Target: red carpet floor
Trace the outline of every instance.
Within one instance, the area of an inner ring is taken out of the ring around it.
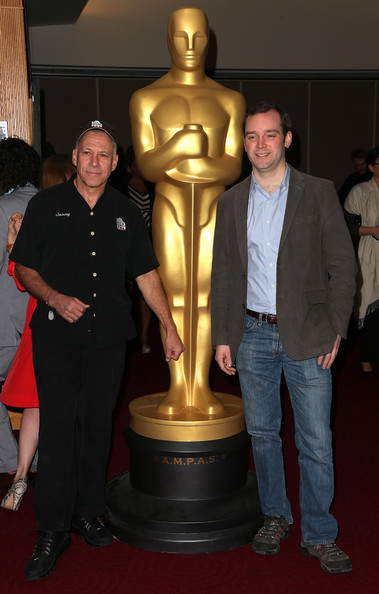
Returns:
[[[7,594],[40,593],[68,594],[77,593],[205,594],[270,593],[282,594],[315,593],[379,593],[378,542],[378,446],[379,377],[367,378],[360,373],[358,358],[358,343],[347,341],[334,368],[335,393],[332,420],[335,448],[336,478],[336,495],[332,511],[339,521],[340,531],[338,543],[352,557],[353,569],[352,573],[330,576],[321,570],[318,561],[306,558],[299,552],[300,530],[299,525],[297,451],[293,443],[293,421],[288,396],[284,390],[284,412],[283,437],[289,497],[292,504],[295,523],[292,527],[290,537],[282,543],[280,555],[272,557],[261,557],[253,554],[248,546],[219,553],[191,555],[156,553],[136,549],[117,541],[105,549],[95,549],[86,545],[79,536],[72,534],[73,545],[60,559],[54,573],[43,581],[27,583],[23,573],[36,539],[36,529],[33,511],[33,487],[29,488],[19,512],[14,513],[0,509],[0,590]],[[128,402],[137,396],[165,390],[168,384],[168,374],[155,326],[152,330],[153,353],[145,356],[136,351],[132,353],[115,419],[114,437],[108,472],[109,479],[127,470],[129,463],[128,447],[121,433],[128,424]],[[215,390],[239,394],[238,382],[223,376],[213,367],[211,372],[212,386]]]

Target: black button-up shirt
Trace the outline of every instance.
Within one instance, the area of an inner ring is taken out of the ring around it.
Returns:
[[[31,322],[33,333],[41,333],[79,346],[86,344],[90,335],[99,347],[105,347],[122,342],[135,336],[135,329],[130,312],[130,299],[125,289],[125,272],[134,278],[156,268],[158,264],[142,217],[137,207],[121,193],[107,185],[103,194],[92,209],[78,192],[72,180],[38,193],[29,203],[23,223],[12,251],[12,260],[37,271],[46,283],[59,292],[79,299],[90,306],[81,319],[71,325],[44,303],[39,301]]]

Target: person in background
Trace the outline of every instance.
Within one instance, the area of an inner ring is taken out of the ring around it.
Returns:
[[[19,408],[23,408],[19,437],[17,464],[12,486],[1,502],[1,507],[14,511],[18,510],[28,486],[28,472],[38,444],[39,417],[38,398],[33,368],[31,332],[29,325],[33,313],[37,303],[34,297],[30,296],[27,309],[25,324],[22,335],[21,341],[1,393],[0,400],[7,406]],[[73,176],[76,170],[69,155],[60,154],[49,157],[42,164],[40,174],[40,186],[41,190],[58,184],[68,180]],[[8,228],[7,246],[10,258],[13,246],[22,223],[23,215],[17,212],[10,217]],[[19,290],[24,291],[14,275],[14,262],[10,261],[8,269],[8,274],[13,276]]]
[[[130,146],[125,153],[125,167],[129,177],[126,187],[122,190],[128,197],[140,210],[144,220],[151,238],[151,230],[152,212],[154,200],[154,196],[155,184],[144,180],[138,167],[133,147],[134,146]],[[151,311],[141,293],[139,291],[138,299],[140,319],[140,330],[141,352],[144,354],[150,353],[150,348],[148,332],[151,319]]]
[[[375,147],[368,152],[366,158],[368,169],[373,179],[357,185],[352,188],[347,197],[344,206],[345,211],[349,214],[358,217],[359,223],[350,227],[352,234],[359,240],[358,247],[358,270],[357,289],[354,312],[358,328],[363,330],[362,342],[360,355],[362,371],[365,375],[375,375],[372,363],[374,362],[377,372],[379,372],[379,344],[378,340],[379,330],[379,147]]]
[[[366,152],[363,148],[359,148],[352,151],[351,155],[351,159],[355,171],[346,178],[338,192],[339,199],[342,207],[344,203],[346,198],[350,191],[355,185],[368,181],[372,177],[372,173],[367,166],[366,157]]]
[[[332,182],[300,173],[286,163],[285,152],[292,142],[291,122],[287,113],[273,103],[259,102],[246,114],[243,126],[245,150],[252,165],[252,175],[222,195],[218,203],[214,243],[211,292],[212,324],[212,343],[216,351],[215,359],[223,372],[235,375],[234,360],[239,374],[247,429],[251,435],[261,508],[265,517],[263,525],[253,538],[252,550],[262,556],[279,553],[281,540],[289,535],[289,525],[293,522],[291,506],[287,496],[280,431],[282,414],[280,392],[281,378],[283,371],[289,391],[295,422],[295,441],[299,451],[301,528],[302,534],[300,549],[303,554],[319,560],[322,569],[329,573],[343,573],[352,570],[351,559],[334,544],[338,531],[337,521],[329,512],[334,494],[334,477],[330,415],[332,396],[331,367],[337,355],[342,337],[346,336],[354,298],[356,266],[352,244]]]
[[[76,169],[72,162],[71,156],[66,154],[54,154],[47,158],[42,163],[40,173],[40,189],[43,190],[69,180],[75,173]]]
[[[37,191],[39,179],[40,163],[39,155],[32,147],[22,140],[17,138],[8,138],[0,141],[0,304],[0,384],[2,385],[6,378],[19,345],[24,324],[29,295],[18,290],[12,278],[7,274],[8,264],[8,252],[12,247],[7,240],[9,219],[15,211],[23,214],[30,199]],[[0,491],[6,491],[13,484],[14,476],[17,466],[18,445],[12,431],[8,414],[5,406],[0,402]],[[37,467],[34,459],[32,468]]]

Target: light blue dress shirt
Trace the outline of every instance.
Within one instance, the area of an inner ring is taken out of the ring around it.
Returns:
[[[287,200],[290,172],[287,164],[285,176],[279,188],[271,195],[260,186],[252,173],[251,178],[247,218],[248,275],[247,304],[248,309],[258,312],[276,314],[276,271],[279,246]]]

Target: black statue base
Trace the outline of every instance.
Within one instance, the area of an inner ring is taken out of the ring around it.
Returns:
[[[169,442],[142,437],[127,427],[126,434],[131,450],[131,470],[114,478],[106,486],[106,508],[104,520],[118,540],[139,548],[155,551],[185,553],[207,553],[235,548],[249,543],[263,521],[260,507],[255,474],[248,470],[248,436],[245,431],[233,437],[207,442]]]

